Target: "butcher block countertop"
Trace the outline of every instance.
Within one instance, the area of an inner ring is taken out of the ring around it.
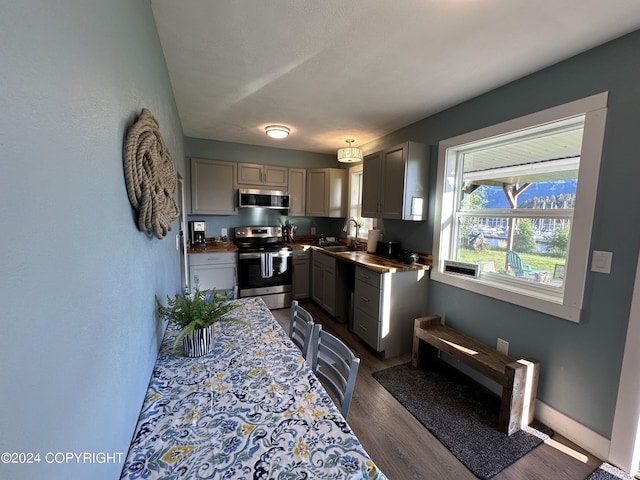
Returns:
[[[317,246],[310,247],[315,251],[318,251],[341,260],[346,261],[361,266],[378,273],[392,273],[423,270],[431,270],[431,264],[426,262],[430,260],[430,255],[420,255],[420,263],[406,264],[396,260],[378,255],[369,253],[365,251],[357,251],[335,252],[329,251]]]
[[[431,270],[431,255],[425,254],[419,254],[420,258],[419,262],[411,264],[406,264],[396,260],[375,254],[368,253],[362,250],[339,252],[330,251],[307,243],[298,242],[287,244],[295,249],[311,249],[336,258],[345,261],[358,265],[379,273],[391,273],[424,270]],[[206,247],[197,247],[188,245],[187,252],[189,254],[221,252],[237,252],[238,250],[233,242],[219,242],[212,238],[207,238],[207,242]]]
[[[188,254],[204,253],[221,252],[237,252],[238,250],[234,243],[229,241],[227,242],[219,242],[212,238],[206,238],[206,247],[201,247],[191,246],[189,242],[187,249]]]

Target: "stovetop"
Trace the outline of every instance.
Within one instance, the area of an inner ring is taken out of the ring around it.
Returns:
[[[289,251],[293,248],[280,242],[266,243],[234,242],[240,252],[278,252],[284,250]]]
[[[276,252],[284,250],[291,251],[292,247],[285,245],[282,241],[282,227],[264,226],[251,226],[247,227],[235,227],[234,243],[241,252]]]

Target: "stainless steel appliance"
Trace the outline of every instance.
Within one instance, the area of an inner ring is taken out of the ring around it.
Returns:
[[[400,251],[400,243],[392,241],[378,241],[377,244],[376,254],[388,257],[396,257]]]
[[[200,247],[206,246],[206,222],[202,221],[190,221],[189,226],[190,238],[191,246]]]
[[[238,281],[239,297],[245,297],[260,296],[270,309],[275,309],[289,307],[292,300],[292,248],[282,243],[282,227],[254,226],[247,227],[236,227],[234,231],[234,242],[238,249]]]
[[[288,192],[251,189],[238,189],[238,204],[240,208],[260,208],[283,209],[288,209],[290,197]]]

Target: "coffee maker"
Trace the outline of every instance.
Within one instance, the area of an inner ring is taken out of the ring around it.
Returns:
[[[196,247],[206,247],[206,222],[202,221],[190,221],[189,224],[190,238],[191,246]]]

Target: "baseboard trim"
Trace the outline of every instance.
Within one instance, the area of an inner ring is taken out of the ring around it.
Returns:
[[[583,448],[601,460],[607,461],[610,447],[610,440],[595,432],[585,426],[538,400],[537,399],[536,404],[535,417],[558,433],[577,445]]]

